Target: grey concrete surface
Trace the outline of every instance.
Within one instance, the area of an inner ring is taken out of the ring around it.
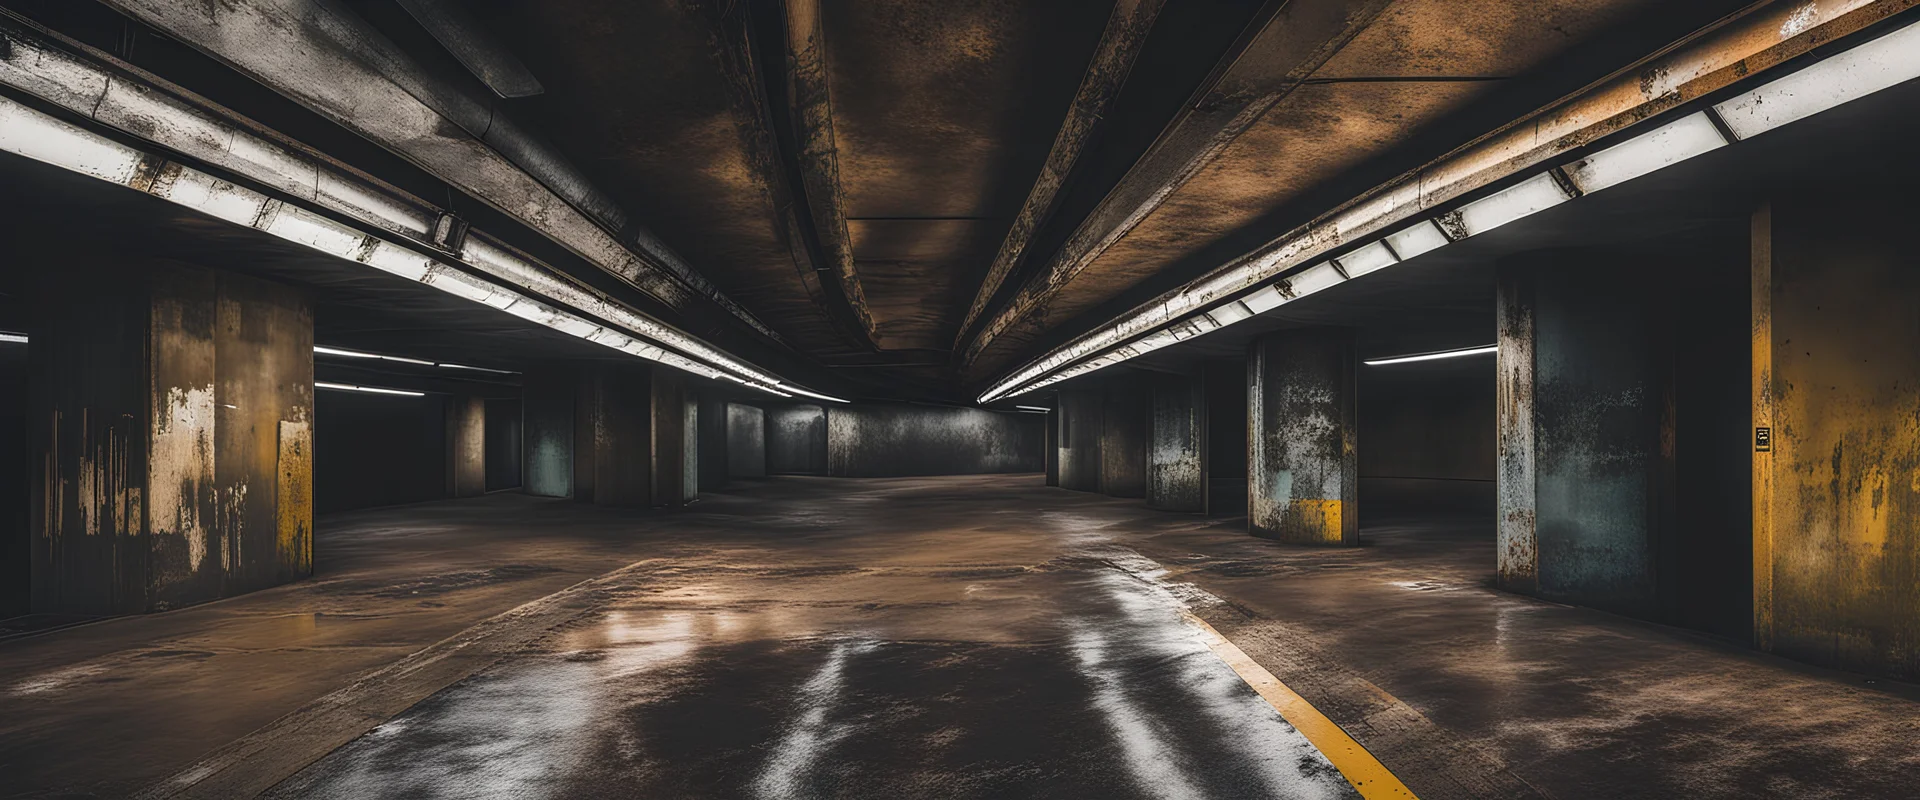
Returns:
[[[1154,512],[1135,502],[1044,487],[1038,474],[878,480],[780,478],[716,493],[688,511],[646,512],[505,495],[322,517],[316,579],[178,613],[113,620],[0,645],[0,796],[122,796],[245,751],[257,787],[279,797],[1350,797],[1340,775],[1205,647],[1181,613],[1202,617],[1357,738],[1421,797],[1895,797],[1920,775],[1910,743],[1920,690],[1807,667],[1674,629],[1494,591],[1490,521],[1370,520],[1359,548],[1319,549],[1245,537],[1241,521]],[[432,680],[417,680],[422,653],[451,653]],[[334,708],[392,708],[342,722]]]

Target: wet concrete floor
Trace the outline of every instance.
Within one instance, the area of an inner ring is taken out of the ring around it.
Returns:
[[[1354,797],[1342,774],[1210,650],[1186,614],[1203,618],[1353,735],[1421,797],[1902,797],[1920,776],[1920,692],[1796,665],[1692,634],[1500,593],[1485,586],[1494,553],[1480,523],[1368,525],[1365,547],[1332,551],[1248,539],[1238,526],[1040,486],[1036,475],[860,481],[796,478],[741,484],[678,513],[622,511],[507,495],[324,517],[315,580],[208,606],[0,642],[0,796],[437,797]]]

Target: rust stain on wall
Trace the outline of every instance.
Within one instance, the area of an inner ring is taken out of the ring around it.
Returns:
[[[313,491],[312,429],[306,419],[280,421],[278,435],[278,476],[276,496],[277,525],[276,536],[279,567],[282,575],[304,575],[311,572],[312,562]]]

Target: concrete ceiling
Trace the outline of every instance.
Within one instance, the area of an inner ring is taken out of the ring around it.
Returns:
[[[551,146],[644,230],[778,335],[790,354],[862,395],[962,401],[1006,370],[1359,194],[1626,66],[1752,2],[1748,0],[1118,0],[1109,3],[1033,0],[467,0],[482,39],[523,65],[545,93],[488,102]],[[436,81],[488,97],[486,87],[394,0],[273,0],[361,17]],[[265,119],[265,102],[215,90],[211,78],[148,62],[147,67]],[[67,14],[65,2],[0,0],[39,17]],[[681,323],[724,341],[728,318]],[[387,179],[422,186],[413,174]]]

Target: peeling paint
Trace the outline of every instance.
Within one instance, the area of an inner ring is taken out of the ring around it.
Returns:
[[[1254,535],[1305,544],[1357,544],[1357,518],[1354,512],[1358,483],[1354,333],[1345,330],[1314,329],[1270,334],[1256,342],[1249,363],[1249,529]]]
[[[215,396],[212,384],[188,388],[169,386],[165,397],[156,403],[149,446],[147,485],[153,490],[149,499],[149,526],[153,536],[181,536],[187,548],[189,567],[196,570],[204,566],[209,550],[208,531],[199,511],[203,492],[207,492],[213,476],[213,434],[215,423]]]

